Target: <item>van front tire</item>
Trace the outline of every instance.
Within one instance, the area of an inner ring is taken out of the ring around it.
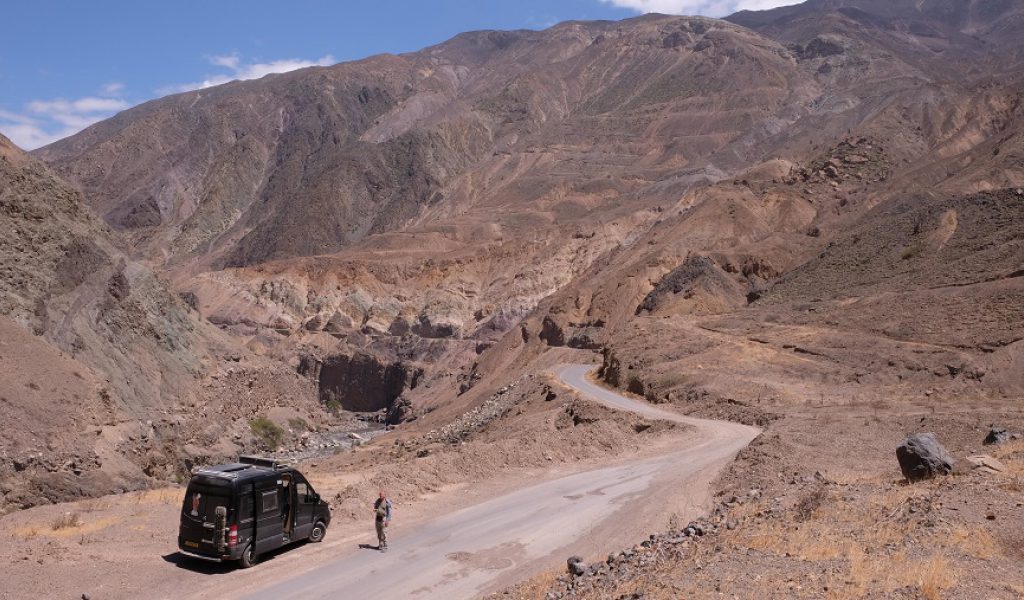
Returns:
[[[253,544],[249,544],[243,552],[239,562],[242,569],[250,568],[257,563],[257,556],[254,550]]]
[[[317,543],[321,542],[324,538],[326,533],[326,525],[321,521],[317,521],[314,525],[310,533],[308,540],[312,543]]]

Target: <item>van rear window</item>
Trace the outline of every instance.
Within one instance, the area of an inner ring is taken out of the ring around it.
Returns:
[[[230,505],[230,497],[227,489],[212,488],[204,486],[190,486],[185,495],[182,512],[189,517],[206,522],[213,522],[216,517],[216,507],[223,506],[227,509]]]

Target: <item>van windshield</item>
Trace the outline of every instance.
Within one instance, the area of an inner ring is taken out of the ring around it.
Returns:
[[[183,503],[182,514],[197,521],[212,522],[216,519],[216,508],[222,506],[226,508],[230,507],[230,487],[223,485],[211,485],[205,482],[193,480],[186,492]]]

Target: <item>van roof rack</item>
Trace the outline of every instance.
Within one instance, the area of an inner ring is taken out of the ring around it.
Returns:
[[[275,459],[250,455],[239,455],[239,463],[273,469],[282,469],[288,466],[289,461]]]

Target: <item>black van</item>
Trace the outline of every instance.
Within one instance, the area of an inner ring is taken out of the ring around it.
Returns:
[[[204,468],[194,473],[188,486],[182,506],[178,544],[180,551],[187,556],[213,561],[238,560],[243,567],[253,566],[259,555],[299,540],[322,541],[330,521],[330,508],[298,470],[274,460],[242,455],[239,462]]]

